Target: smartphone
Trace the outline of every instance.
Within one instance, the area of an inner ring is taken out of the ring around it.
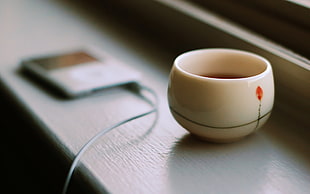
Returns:
[[[104,52],[92,49],[84,49],[69,52],[27,59],[22,61],[21,66],[23,70],[34,75],[43,80],[58,90],[64,95],[68,97],[77,97],[89,94],[102,89],[131,83],[140,81],[140,73],[127,65]]]

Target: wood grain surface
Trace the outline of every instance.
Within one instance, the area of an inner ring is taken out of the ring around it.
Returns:
[[[153,88],[159,96],[159,117],[155,127],[151,127],[156,117],[152,114],[119,127],[103,137],[90,148],[81,159],[76,175],[85,178],[98,193],[110,192],[115,193],[305,193],[309,192],[310,173],[309,126],[309,103],[304,100],[309,98],[309,71],[294,65],[286,59],[271,54],[256,47],[257,52],[269,58],[274,66],[277,90],[275,107],[270,120],[259,132],[233,144],[211,144],[194,138],[174,121],[168,109],[166,94],[169,73],[173,60],[180,50],[167,45],[171,42],[158,42],[149,29],[145,33],[135,30],[137,26],[130,22],[125,25],[124,21],[107,12],[98,13],[86,9],[90,7],[61,1],[3,1],[0,7],[0,22],[2,26],[0,61],[0,78],[9,95],[38,125],[37,133],[43,134],[44,141],[51,143],[56,151],[62,154],[65,161],[70,162],[78,151],[88,140],[102,129],[122,120],[149,110],[151,106],[132,91],[121,87],[109,89],[87,97],[72,100],[60,98],[40,84],[21,75],[18,69],[20,60],[25,57],[56,52],[92,44],[118,58],[142,73],[141,83]],[[256,50],[247,43],[241,42],[240,47],[247,47],[251,50]]]

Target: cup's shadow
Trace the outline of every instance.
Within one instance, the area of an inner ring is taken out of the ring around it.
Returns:
[[[255,134],[235,143],[223,144],[208,143],[198,139],[191,135],[184,136],[171,150],[170,156],[168,160],[168,174],[169,188],[171,193],[208,193],[212,190],[212,193],[229,193],[233,189],[242,192],[245,184],[257,185],[254,187],[259,187],[262,183],[262,177],[267,175],[271,152],[264,146],[265,141],[264,137],[258,134]]]

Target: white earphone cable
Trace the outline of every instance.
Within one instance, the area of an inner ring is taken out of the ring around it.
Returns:
[[[109,127],[104,129],[90,139],[79,151],[75,157],[72,163],[69,171],[66,178],[64,186],[62,192],[62,194],[66,194],[68,189],[69,184],[74,171],[80,159],[85,152],[94,142],[107,133],[116,128],[124,124],[142,117],[149,115],[149,114],[157,112],[157,105],[158,99],[156,94],[155,91],[150,88],[141,85],[135,84],[135,88],[139,93],[144,90],[150,92],[148,93],[152,94],[155,99],[155,102],[153,102],[141,94],[140,94],[148,103],[152,105],[152,109],[151,110],[141,114],[132,117],[119,122]]]

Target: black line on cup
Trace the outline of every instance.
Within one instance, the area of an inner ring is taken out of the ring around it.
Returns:
[[[258,112],[258,117],[256,121],[257,121],[255,128],[256,130],[258,128],[261,117],[262,119],[261,114],[261,102],[260,100]]]
[[[227,127],[218,127],[214,126],[206,125],[190,119],[185,116],[181,114],[175,110],[170,106],[170,110],[171,110],[176,114],[181,117],[195,124],[206,127],[217,129],[227,129],[240,127],[244,126],[257,122],[268,115],[269,114],[271,113],[271,110],[259,118],[250,122],[240,125]]]

